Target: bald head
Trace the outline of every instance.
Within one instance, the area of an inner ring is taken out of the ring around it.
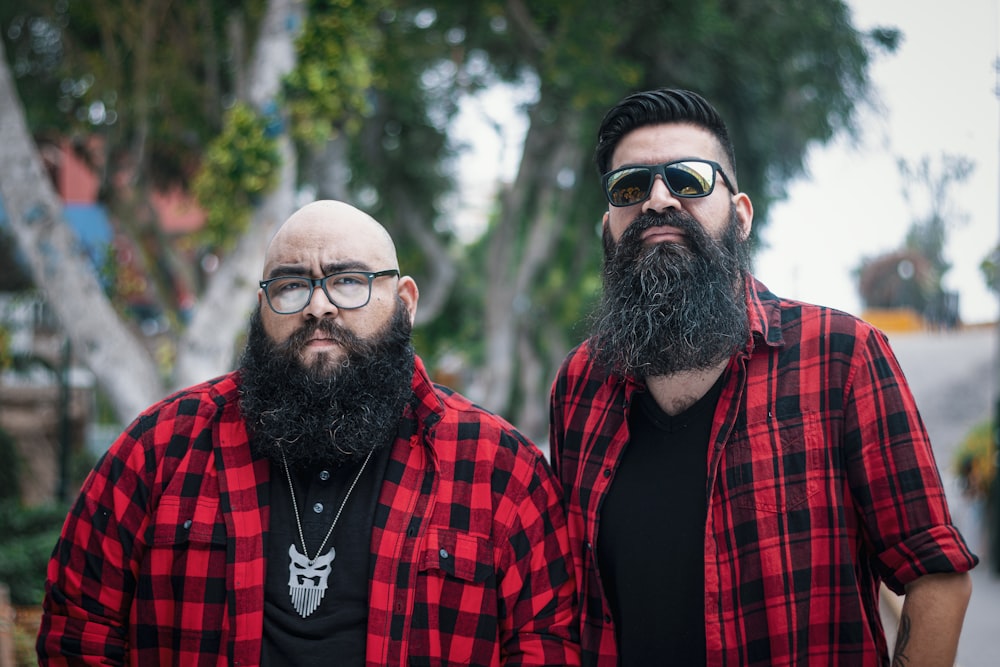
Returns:
[[[328,200],[322,200],[308,204],[291,215],[276,232],[266,251],[262,276],[264,280],[287,276],[305,277],[316,279],[336,273],[353,271],[371,274],[399,268],[395,247],[387,230],[368,214],[344,202]],[[412,278],[400,275],[398,280],[394,277],[375,278],[372,283],[371,303],[358,310],[335,309],[326,297],[320,298],[314,294],[301,316],[307,318],[335,317],[341,321],[355,325],[358,333],[363,335],[369,329],[368,324],[380,325],[390,317],[397,298],[402,301],[413,324],[418,298],[418,290]],[[271,313],[265,308],[265,326],[274,339],[282,338],[277,328],[296,325],[283,314],[271,323]],[[262,289],[258,294],[258,301],[263,305],[264,297]]]
[[[308,204],[292,214],[276,233],[269,244],[265,257],[264,278],[273,277],[275,266],[282,266],[293,258],[304,258],[307,254],[325,253],[331,256],[324,259],[324,264],[336,255],[338,264],[332,268],[324,266],[323,274],[339,270],[360,270],[375,271],[399,267],[394,244],[390,235],[384,227],[368,214],[344,202],[329,200],[322,200]]]

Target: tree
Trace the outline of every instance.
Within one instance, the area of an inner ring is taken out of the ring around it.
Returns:
[[[951,324],[957,319],[957,304],[954,297],[944,287],[943,280],[951,265],[944,256],[948,232],[965,223],[968,217],[967,213],[957,208],[952,199],[953,187],[967,180],[976,165],[966,157],[942,153],[936,164],[926,155],[914,164],[901,158],[897,162],[904,196],[916,213],[900,249],[871,258],[863,259],[858,268],[859,292],[866,307],[875,308],[910,307],[932,323]]]
[[[165,394],[170,384],[160,373],[149,350],[116,311],[98,281],[95,270],[83,257],[77,242],[62,217],[61,204],[46,175],[26,122],[23,109],[5,60],[0,60],[0,137],[9,157],[0,164],[0,192],[15,236],[28,259],[34,281],[67,330],[76,352],[95,375],[122,422],[129,421],[142,409]],[[249,232],[241,236],[223,269],[214,275],[211,287],[197,307],[185,343],[177,350],[177,378],[182,382],[205,379],[206,364],[188,360],[186,356],[207,361],[213,370],[230,357],[234,330],[239,329],[253,303],[252,294],[241,300],[232,295],[246,292],[271,228],[291,213],[296,159],[289,139],[280,139],[284,173],[283,184],[266,198],[254,216]],[[301,25],[300,5],[294,0],[270,0],[248,79],[255,83],[250,98],[262,107],[277,96],[282,78],[294,65],[294,28]],[[210,308],[211,317],[199,315]],[[289,20],[298,14],[300,21]]]
[[[353,200],[388,225],[396,238],[405,270],[417,276],[422,292],[417,348],[433,363],[446,356],[461,359],[463,389],[537,438],[544,434],[545,395],[559,359],[581,334],[577,326],[599,290],[600,245],[597,230],[602,206],[590,160],[595,126],[606,108],[630,90],[665,85],[691,87],[711,98],[728,118],[737,147],[741,186],[754,196],[758,229],[765,224],[768,204],[784,195],[780,185],[801,172],[806,147],[853,128],[854,109],[866,99],[868,59],[881,48],[892,49],[898,36],[891,30],[857,33],[842,0],[774,0],[751,7],[733,0],[714,0],[696,5],[646,0],[622,5],[544,0],[443,1],[430,6],[409,0],[310,0],[304,7],[293,69],[276,57],[288,74],[280,89],[254,98],[256,111],[295,136],[282,144],[283,192],[257,211],[245,241],[227,253],[223,268],[247,265],[236,257],[258,257],[265,229],[290,207],[292,188]],[[515,181],[500,189],[486,234],[472,246],[459,242],[449,221],[455,178],[448,163],[457,148],[449,143],[449,127],[461,99],[500,81],[535,90],[533,101],[510,112],[526,114],[528,131]],[[179,383],[200,377],[232,358],[227,352],[249,306],[233,295],[252,291],[252,271],[234,270],[227,278],[211,277],[177,352],[174,377]],[[271,82],[282,77],[232,74],[205,65],[219,83],[201,90],[239,90],[239,82]],[[227,2],[175,2],[179,16],[206,6],[224,18]],[[271,0],[262,23],[266,37],[271,20],[293,3]],[[363,86],[367,94],[343,109],[335,104]],[[134,404],[123,405],[120,415],[134,410]],[[222,304],[235,308],[220,316]]]
[[[574,328],[595,297],[600,248],[596,232],[602,207],[590,161],[595,126],[608,106],[631,90],[668,85],[694,88],[716,102],[731,126],[741,168],[741,185],[754,196],[758,230],[764,226],[769,203],[784,196],[781,185],[801,173],[803,156],[810,143],[826,141],[839,131],[853,131],[855,105],[866,99],[868,58],[879,48],[894,49],[898,34],[884,28],[863,36],[852,27],[847,7],[840,1],[767,3],[766,7],[735,2],[704,2],[693,10],[688,4],[653,2],[621,4],[545,2],[524,3],[514,0],[501,4],[463,5],[461,10],[446,2],[436,15],[437,33],[447,36],[460,28],[466,39],[448,53],[456,64],[452,78],[456,82],[477,79],[466,72],[480,66],[482,51],[487,54],[493,76],[504,80],[536,82],[538,97],[525,111],[530,122],[515,182],[501,192],[488,232],[461,273],[481,282],[479,307],[456,303],[449,324],[471,314],[478,326],[463,331],[479,343],[454,346],[474,351],[462,355],[479,369],[469,391],[483,404],[506,414],[535,438],[544,436],[545,396],[559,360],[577,335]]]

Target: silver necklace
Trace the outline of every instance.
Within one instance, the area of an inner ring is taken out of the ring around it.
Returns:
[[[320,604],[326,592],[332,562],[336,556],[335,548],[331,545],[330,551],[324,555],[320,555],[329,540],[350,496],[366,467],[375,449],[370,450],[357,474],[348,489],[327,533],[313,558],[309,558],[291,476],[283,450],[279,447],[292,501],[292,505],[302,549],[301,554],[293,541],[289,548],[289,592],[292,603],[297,612],[304,618],[310,616]]]

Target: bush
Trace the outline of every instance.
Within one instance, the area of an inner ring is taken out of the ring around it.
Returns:
[[[990,490],[996,476],[996,453],[994,447],[994,423],[990,420],[977,425],[966,435],[953,455],[953,464],[966,496],[974,500],[985,501],[989,498]]]
[[[20,498],[20,479],[22,462],[14,440],[4,429],[0,428],[0,502],[10,500],[16,500]]]
[[[61,530],[68,508],[62,505],[26,508],[16,501],[7,500],[0,503],[0,533],[4,538],[0,544],[0,580],[9,585],[12,603],[16,605],[37,605],[42,602],[47,565]]]

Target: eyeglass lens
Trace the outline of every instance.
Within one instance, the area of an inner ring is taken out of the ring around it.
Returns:
[[[349,309],[364,306],[370,298],[371,281],[367,273],[339,273],[327,277],[322,284],[329,298],[338,308]],[[309,279],[294,277],[284,277],[270,282],[267,287],[267,296],[272,307],[279,313],[295,313],[306,307],[312,295],[312,283]]]
[[[676,196],[684,198],[704,197],[711,193],[715,179],[715,167],[707,162],[691,160],[658,165],[626,167],[612,172],[605,177],[605,187],[609,202],[616,206],[629,206],[643,201],[650,196],[655,175],[659,173],[663,176],[669,190]]]

